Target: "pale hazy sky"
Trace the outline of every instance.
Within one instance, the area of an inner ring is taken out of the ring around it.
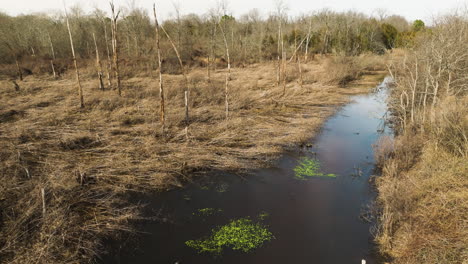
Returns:
[[[287,5],[289,10],[288,14],[296,15],[326,8],[337,11],[345,11],[350,10],[363,12],[369,15],[375,14],[376,9],[383,9],[387,10],[388,14],[398,14],[403,16],[410,20],[419,19],[430,20],[431,17],[449,11],[468,7],[468,0],[283,0]],[[11,15],[25,14],[35,12],[46,12],[54,10],[63,10],[63,5],[62,0],[0,0],[0,10]],[[168,18],[173,12],[173,3],[179,3],[182,14],[193,13],[201,14],[206,13],[208,9],[216,5],[217,0],[160,0],[155,2],[158,6],[159,13],[162,18]],[[235,16],[243,14],[256,7],[263,15],[269,14],[274,9],[274,0],[229,0],[229,8]],[[86,11],[91,11],[95,6],[105,10],[109,9],[109,0],[65,0],[68,7],[78,4]],[[150,11],[155,0],[114,0],[117,7],[122,6],[128,6],[130,2],[135,1],[136,6],[146,8]]]

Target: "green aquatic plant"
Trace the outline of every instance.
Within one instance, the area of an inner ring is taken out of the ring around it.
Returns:
[[[269,217],[270,214],[267,212],[263,211],[258,215],[258,219],[262,220],[262,221]]]
[[[306,157],[304,157],[294,169],[295,174],[295,178],[302,180],[306,180],[307,178],[314,177],[329,177],[334,178],[338,176],[335,174],[325,174],[321,172],[320,163],[317,159],[313,159]]]
[[[185,242],[186,245],[195,249],[200,253],[205,252],[220,255],[225,247],[231,248],[234,250],[240,250],[244,252],[249,252],[263,245],[263,243],[269,241],[274,238],[273,234],[263,225],[259,223],[256,223],[249,219],[245,218],[241,219],[232,220],[229,224],[213,229],[210,237],[196,240],[190,240]]]
[[[203,209],[198,209],[197,212],[194,212],[193,215],[198,216],[210,216],[223,211],[222,209],[208,208],[201,208]]]

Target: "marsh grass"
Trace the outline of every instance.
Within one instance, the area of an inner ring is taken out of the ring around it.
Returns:
[[[275,86],[274,64],[265,63],[232,69],[230,118],[225,120],[223,87],[225,70],[213,71],[211,83],[201,81],[191,82],[190,121],[187,140],[184,130],[184,80],[182,76],[164,74],[166,97],[166,131],[163,137],[159,124],[159,97],[156,78],[139,74],[123,79],[122,98],[113,90],[99,90],[95,81],[94,70],[81,69],[86,108],[79,109],[72,73],[64,73],[60,79],[54,80],[47,76],[27,76],[17,92],[8,81],[0,81],[0,146],[0,209],[0,257],[4,263],[88,263],[103,251],[102,239],[118,236],[121,231],[132,231],[132,221],[137,218],[141,208],[127,201],[128,192],[162,191],[181,186],[210,170],[234,171],[266,166],[286,149],[313,136],[325,119],[333,113],[335,108],[347,102],[350,95],[366,92],[373,86],[344,89],[321,82],[306,83],[302,89],[295,81],[287,84],[286,94],[282,96],[282,89]],[[322,60],[303,65],[306,78],[319,80],[324,70]],[[206,69],[192,69],[188,78],[205,75]],[[40,190],[45,189],[45,214]],[[224,187],[218,191],[227,191]]]

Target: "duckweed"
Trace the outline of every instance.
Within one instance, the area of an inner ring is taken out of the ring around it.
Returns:
[[[242,219],[232,220],[229,224],[213,229],[210,237],[202,239],[185,241],[185,244],[201,253],[205,252],[217,255],[222,254],[224,248],[228,247],[234,250],[239,250],[247,253],[263,245],[263,243],[269,241],[274,238],[273,234],[263,225],[259,223],[256,223],[249,219],[245,218]]]
[[[325,174],[320,171],[320,164],[318,160],[309,158],[308,157],[304,157],[299,163],[299,165],[294,168],[295,176],[295,178],[302,180],[306,180],[307,178],[314,177],[329,177],[334,178],[338,175],[334,174]]]

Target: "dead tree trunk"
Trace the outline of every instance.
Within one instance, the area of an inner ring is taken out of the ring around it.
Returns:
[[[282,55],[281,45],[282,39],[281,41],[282,36],[281,23],[281,17],[279,17],[278,28],[278,36],[277,55],[277,85],[279,88],[281,77],[281,53]]]
[[[70,42],[71,46],[72,54],[72,58],[74,63],[77,81],[78,87],[78,91],[80,103],[80,107],[83,108],[84,108],[84,102],[82,86],[81,85],[80,80],[79,69],[78,71],[77,61],[74,48],[73,40],[70,27],[68,16],[65,10],[66,16],[66,22],[69,35]]]
[[[311,36],[312,22],[312,18],[310,18],[308,31],[306,44],[305,57],[305,63],[309,62],[308,61],[308,57],[309,47]]]
[[[226,74],[225,87],[225,111],[226,119],[230,118],[229,117],[229,82],[231,79],[231,67],[229,49],[228,44],[225,32],[222,26],[219,24],[224,41],[225,45],[225,49],[227,58],[228,66],[228,70]]]
[[[95,33],[93,33],[93,38],[96,51],[96,65],[98,74],[99,88],[100,90],[104,90],[103,76],[101,60],[100,61],[99,51],[96,40]]]
[[[51,63],[51,67],[53,74],[55,80],[57,78],[55,69],[54,65],[55,57],[55,53],[53,44],[51,39],[50,34],[48,34],[50,47],[51,47],[52,58],[50,62]]]
[[[115,7],[112,1],[110,3],[112,15],[112,40],[113,54],[114,72],[117,83],[117,88],[119,96],[121,96],[121,83],[119,71],[118,56],[118,35],[117,20],[119,16],[120,12],[119,10],[116,15],[115,12]]]
[[[19,64],[17,56],[15,54],[15,62],[17,70],[18,76],[21,82],[22,80],[23,82],[23,78],[22,71]]]
[[[282,82],[283,80],[283,96],[285,95],[286,89],[286,81],[287,77],[286,75],[287,67],[286,69],[287,65],[286,58],[286,53],[287,52],[283,51],[282,56],[282,61],[283,67],[282,71],[283,71],[282,75],[283,79]]]
[[[177,56],[182,73],[184,77],[185,85],[185,92],[187,92],[187,97],[185,101],[185,110],[186,108],[185,116],[186,124],[187,128],[189,124],[189,110],[188,103],[190,94],[189,91],[189,84],[187,74],[180,55],[176,46],[174,42],[163,26],[161,24],[161,28],[170,42],[173,49]]]
[[[112,62],[110,56],[110,52],[108,43],[107,26],[105,20],[103,20],[104,25],[104,29],[105,43],[107,55],[107,77],[109,90],[112,86],[111,80]]]
[[[165,110],[164,91],[163,87],[162,66],[162,62],[160,44],[159,24],[157,18],[155,5],[154,3],[153,7],[155,23],[156,41],[156,46],[158,58],[159,74],[159,82],[160,104],[160,120],[161,122],[163,135],[164,135],[165,127]]]

